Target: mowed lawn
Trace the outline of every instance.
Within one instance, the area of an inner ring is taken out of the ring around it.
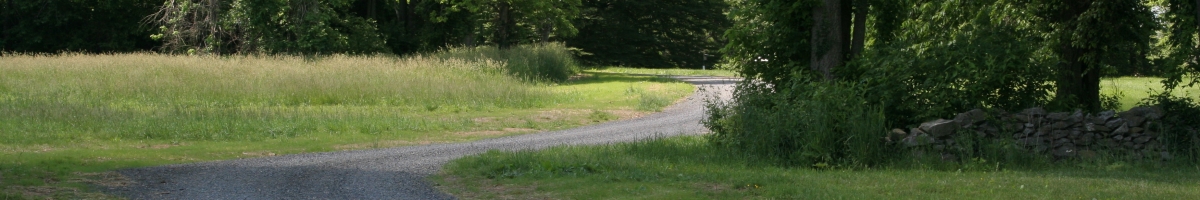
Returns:
[[[570,146],[531,151],[510,152],[494,151],[453,161],[444,168],[442,173],[433,178],[441,189],[464,199],[1188,199],[1200,197],[1200,167],[1173,164],[1139,163],[1103,160],[1083,162],[1042,163],[1037,166],[1019,166],[976,159],[968,163],[923,163],[919,161],[904,161],[886,166],[864,169],[817,169],[805,167],[782,167],[711,145],[704,136],[682,136],[640,142],[594,146]],[[1133,107],[1153,91],[1161,91],[1161,78],[1123,77],[1105,79],[1101,85],[1103,94],[1118,95],[1123,110]],[[1196,98],[1200,91],[1196,88],[1184,88],[1174,91],[1173,95]]]
[[[821,169],[779,167],[710,146],[703,136],[684,136],[641,142],[595,146],[558,147],[539,151],[506,152],[494,151],[453,161],[435,179],[443,190],[465,199],[1185,199],[1200,197],[1200,169],[1192,167],[1180,168],[1139,167],[1115,162],[1099,166],[1049,166],[1024,169],[983,161],[947,169],[939,167],[907,167],[872,169]]]
[[[466,141],[561,129],[614,120],[632,118],[654,112],[692,93],[692,85],[661,77],[585,73],[565,83],[528,82],[506,75],[497,62],[474,62],[442,58],[371,56],[334,56],[319,58],[285,57],[199,57],[144,54],[94,55],[69,54],[53,56],[20,55],[0,57],[0,195],[10,196],[74,198],[91,191],[84,184],[104,184],[106,171],[122,168],[301,153],[376,148]]]

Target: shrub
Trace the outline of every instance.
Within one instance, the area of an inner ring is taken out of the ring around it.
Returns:
[[[1160,136],[1159,140],[1166,148],[1172,156],[1179,160],[1194,162],[1200,159],[1200,102],[1197,102],[1190,98],[1173,96],[1169,90],[1158,94],[1153,95],[1143,100],[1138,104],[1141,106],[1157,106],[1163,110],[1163,114],[1160,127],[1149,127],[1152,129],[1158,128]]]
[[[750,82],[740,82],[733,102],[709,102],[708,117],[703,123],[714,132],[709,138],[717,145],[728,147],[755,155],[763,156],[768,160],[774,160],[783,165],[824,167],[829,166],[870,166],[882,163],[886,159],[887,145],[882,137],[886,131],[885,118],[879,106],[869,104],[864,97],[864,89],[858,84],[839,82],[817,82],[805,80],[791,83],[791,90],[774,92],[772,88],[760,83]]]
[[[471,61],[478,61],[487,60],[504,62],[505,71],[510,75],[518,77],[528,81],[539,81],[564,82],[578,71],[577,63],[567,47],[560,43],[549,43],[547,44],[538,44],[522,45],[507,49],[502,49],[491,46],[487,46],[468,48],[452,48],[433,54],[432,56],[445,59],[459,59]]]

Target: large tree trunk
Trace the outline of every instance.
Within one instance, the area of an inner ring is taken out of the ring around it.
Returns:
[[[869,8],[869,4],[868,0],[855,0],[854,11],[855,11],[854,18],[853,37],[851,41],[851,50],[850,57],[855,57],[859,55],[864,48],[866,25],[867,16]]]
[[[1101,109],[1100,104],[1099,85],[1100,77],[1099,67],[1088,64],[1080,60],[1084,50],[1070,47],[1064,47],[1060,54],[1064,58],[1065,62],[1061,63],[1059,67],[1059,77],[1056,83],[1057,90],[1056,97],[1060,103],[1072,103],[1090,111],[1096,111]]]
[[[834,80],[832,70],[837,67],[843,65],[845,56],[845,49],[848,45],[845,41],[847,36],[846,29],[843,25],[847,21],[844,19],[843,8],[841,0],[823,0],[823,4],[813,8],[813,12],[814,26],[812,32],[812,53],[811,68],[816,71],[821,73],[826,80]]]
[[[509,33],[512,28],[511,9],[511,5],[507,2],[500,2],[497,6],[497,11],[498,15],[496,19],[496,42],[499,48],[504,49],[511,47],[510,35]]]

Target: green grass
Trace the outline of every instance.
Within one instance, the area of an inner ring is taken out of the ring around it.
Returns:
[[[673,100],[692,94],[692,85],[659,77],[587,73],[581,78],[560,83],[529,82],[506,73],[501,62],[422,57],[399,58],[382,56],[368,57],[335,56],[313,60],[295,57],[196,57],[143,54],[98,55],[69,54],[51,56],[7,55],[0,58],[0,195],[22,194],[29,197],[81,198],[90,194],[84,184],[96,181],[88,176],[122,168],[313,152],[375,148],[466,141],[567,128],[643,115],[662,106],[645,109],[641,97],[625,95],[632,88]]]
[[[509,152],[495,151],[454,161],[448,164],[439,175],[433,177],[441,189],[464,199],[779,199],[1173,199],[1200,195],[1200,169],[1162,169],[1131,167],[1116,165],[1097,168],[1064,166],[1035,170],[978,169],[972,170],[932,170],[917,168],[843,170],[839,169],[825,170],[775,167],[749,157],[714,148],[702,137],[686,136],[623,144],[591,146],[560,147],[536,151]]]
[[[1121,110],[1127,110],[1136,106],[1142,100],[1150,96],[1151,93],[1156,93],[1164,91],[1161,82],[1163,78],[1149,77],[1120,77],[1118,78],[1105,78],[1100,83],[1102,95],[1116,96],[1121,104]],[[1200,87],[1192,87],[1188,88],[1177,89],[1171,93],[1175,96],[1200,97]]]
[[[665,75],[675,75],[698,76],[711,76],[734,77],[738,76],[737,72],[723,69],[711,69],[707,70],[691,69],[660,69],[640,68],[618,67],[601,67],[599,68],[589,69],[585,71],[610,73],[627,74]]]

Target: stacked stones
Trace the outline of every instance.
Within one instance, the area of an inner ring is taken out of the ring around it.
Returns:
[[[1162,115],[1162,111],[1153,107],[1139,107],[1123,112],[1106,111],[1094,115],[1081,113],[1081,111],[1048,113],[1040,108],[1030,108],[1017,113],[1009,114],[1002,112],[993,117],[978,109],[959,114],[952,120],[941,119],[923,123],[907,132],[896,128],[888,137],[890,142],[897,138],[899,143],[911,148],[931,146],[934,151],[941,151],[943,158],[954,157],[946,150],[951,149],[961,149],[955,140],[963,136],[959,133],[970,133],[982,138],[1000,139],[1004,137],[1011,137],[1018,145],[1027,149],[1034,153],[1049,153],[1056,158],[1077,157],[1075,156],[1094,157],[1099,150],[1111,152],[1133,152],[1136,158],[1156,156],[1167,160],[1171,157],[1159,143],[1157,131],[1161,128],[1157,121]]]

